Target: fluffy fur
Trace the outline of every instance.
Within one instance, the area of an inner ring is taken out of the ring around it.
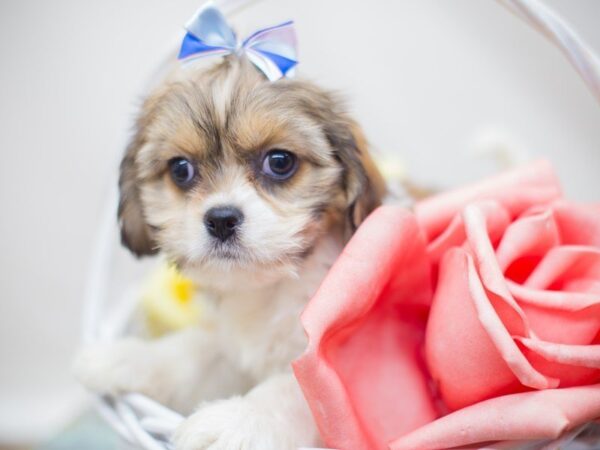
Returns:
[[[379,204],[385,187],[369,156],[364,136],[335,96],[305,81],[291,80],[268,81],[244,58],[230,57],[206,70],[193,65],[179,68],[152,93],[143,105],[134,136],[121,165],[119,216],[124,244],[139,256],[161,251],[210,295],[212,308],[207,314],[208,326],[177,333],[152,342],[132,338],[83,350],[76,363],[76,374],[88,388],[105,393],[142,392],[187,414],[196,409],[173,437],[177,450],[238,449],[283,450],[318,444],[318,433],[289,365],[307,344],[299,322],[300,313],[357,225]],[[241,209],[245,218],[231,241],[219,242],[207,232],[202,218],[211,207],[227,205]],[[286,181],[275,181],[260,171],[266,151],[282,148],[297,155],[298,171]],[[172,181],[168,168],[170,159],[183,156],[193,163],[198,174],[190,189],[182,189]]]

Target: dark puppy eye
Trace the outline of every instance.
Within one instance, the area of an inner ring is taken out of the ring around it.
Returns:
[[[262,172],[266,175],[277,180],[283,180],[287,179],[293,175],[297,168],[297,157],[292,153],[285,150],[276,149],[268,152],[265,156],[262,165]]]
[[[195,177],[196,173],[195,169],[191,162],[184,158],[177,157],[179,158],[174,158],[169,161],[169,168],[171,177],[176,185],[184,189],[190,187]]]

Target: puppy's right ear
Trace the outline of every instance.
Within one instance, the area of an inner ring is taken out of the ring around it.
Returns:
[[[138,257],[154,254],[157,250],[152,239],[152,235],[151,230],[145,220],[143,208],[141,201],[136,166],[136,156],[144,141],[139,128],[136,135],[128,147],[121,163],[119,182],[120,196],[118,212],[118,218],[121,230],[121,240],[122,244]]]

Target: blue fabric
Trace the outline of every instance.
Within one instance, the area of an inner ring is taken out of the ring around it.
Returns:
[[[216,50],[226,50],[222,47],[216,47],[210,46],[206,44],[202,41],[188,32],[183,39],[179,54],[177,59],[183,59],[189,57],[193,55],[197,55]]]
[[[295,66],[299,63],[299,62],[273,53],[262,50],[257,50],[255,50],[264,55],[270,59],[280,70],[283,75],[284,75]]]

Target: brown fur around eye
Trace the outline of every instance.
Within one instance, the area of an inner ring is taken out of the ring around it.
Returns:
[[[346,210],[350,235],[369,213],[381,204],[381,200],[386,192],[385,183],[369,153],[368,143],[359,125],[344,112],[342,102],[333,94],[322,91],[315,86],[301,83],[288,82],[293,93],[294,100],[300,109],[319,123],[329,143],[334,151],[334,156],[341,166],[343,170],[340,182],[346,194]]]

